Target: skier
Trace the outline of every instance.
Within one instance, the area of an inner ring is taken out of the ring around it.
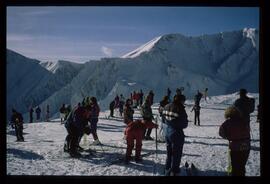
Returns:
[[[248,159],[249,154],[250,150],[250,129],[248,125],[242,117],[241,119],[241,112],[234,106],[227,108],[224,115],[226,120],[222,124],[219,129],[219,135],[223,138],[229,140],[229,150],[230,164],[232,168],[232,169],[229,174],[229,175],[236,176],[245,176],[245,165]]]
[[[46,108],[46,121],[49,122],[50,120],[49,121],[50,112],[49,105],[47,105]]]
[[[29,123],[32,123],[33,121],[33,114],[34,110],[33,110],[32,106],[30,106],[29,111],[29,120],[30,118]]]
[[[240,97],[234,102],[234,106],[238,108],[240,111],[244,122],[250,126],[250,113],[252,113],[254,111],[255,107],[255,99],[253,98],[249,98],[247,95],[247,90],[245,89],[240,89],[239,93]]]
[[[68,107],[65,108],[65,112],[63,113],[65,113],[64,120],[66,120],[68,116],[71,111],[71,105],[64,105]]]
[[[161,118],[161,124],[159,132],[159,141],[164,142],[165,142],[165,138],[164,131],[166,128],[165,121],[164,117],[162,113],[164,109],[164,108],[168,103],[169,105],[169,100],[168,96],[164,96],[162,100],[161,102],[160,100],[160,105],[158,110],[159,112],[159,114]]]
[[[90,120],[91,132],[93,136],[94,141],[93,142],[94,145],[98,145],[101,144],[98,138],[97,131],[97,126],[98,120],[100,109],[97,103],[97,99],[95,97],[91,97],[90,100],[90,112],[91,110]]]
[[[125,160],[127,163],[131,160],[131,156],[134,145],[134,140],[136,140],[135,155],[135,161],[137,162],[141,162],[142,160],[141,156],[142,142],[143,134],[146,128],[158,128],[158,125],[154,124],[152,121],[136,120],[134,122],[132,121],[130,122],[125,130],[126,137],[127,143],[126,156]]]
[[[110,109],[110,116],[113,117],[114,117],[114,110],[115,104],[115,100],[114,100],[110,103],[109,107]]]
[[[141,110],[141,114],[143,118],[143,120],[147,122],[151,122],[153,118],[153,115],[151,107],[151,95],[148,95],[145,100],[145,101],[142,106]],[[144,140],[152,140],[154,139],[150,136],[152,129],[153,128],[147,128],[149,129],[145,129],[144,136]]]
[[[137,103],[137,95],[136,91],[133,91],[132,98],[133,104],[133,108],[136,108],[138,104]]]
[[[128,124],[128,123],[133,121],[133,117],[134,111],[131,105],[131,100],[129,99],[127,99],[124,107],[124,123],[127,124]]]
[[[17,140],[15,141],[24,141],[23,132],[23,118],[21,114],[21,113],[18,112],[14,109],[12,109],[11,122],[12,126],[16,127],[15,128],[15,131]]]
[[[204,96],[206,103],[207,101],[208,88],[205,88],[204,92]]]
[[[66,107],[65,109],[65,104],[62,104],[62,107],[59,109],[60,113],[60,118],[61,124],[64,120],[65,115]]]
[[[39,106],[38,105],[35,111],[36,113],[36,120],[39,121],[40,119],[41,110]]]
[[[140,89],[139,98],[139,105],[142,106],[144,93],[143,93],[142,89]]]
[[[201,108],[199,104],[197,103],[195,103],[191,111],[191,113],[194,109],[194,125],[197,125],[197,119],[198,121],[198,126],[200,126],[200,108]]]
[[[64,151],[68,151],[71,157],[75,157],[80,156],[80,153],[78,151],[79,140],[80,138],[83,134],[86,126],[89,119],[90,114],[90,110],[84,107],[83,108],[79,102],[78,104],[69,114],[67,119],[65,122],[65,126],[67,130],[68,134],[66,137],[64,147]]]
[[[167,150],[167,155],[165,169],[165,175],[168,176],[172,175],[173,176],[179,175],[180,171],[180,168],[179,168],[181,160],[185,136],[183,130],[185,128],[188,126],[188,118],[185,109],[184,105],[185,99],[183,95],[175,95],[172,103],[166,105],[162,113],[164,116],[166,126],[165,135],[166,144]]]
[[[152,106],[154,101],[154,94],[152,90],[150,90],[149,94],[148,94],[150,102],[150,106]]]
[[[123,109],[125,102],[125,100],[122,94],[120,95],[119,106],[119,112],[121,117],[122,117]]]
[[[194,96],[194,100],[196,105],[200,105],[200,101],[203,95],[199,90],[197,90],[197,94]]]
[[[183,93],[184,89],[184,87],[179,88],[181,89],[177,88],[176,91],[176,95],[180,95],[181,97],[181,99],[182,97],[185,102],[186,98]]]
[[[114,100],[115,100],[115,108],[114,106],[115,110],[117,108],[119,108],[119,100],[120,100],[118,95],[117,94]]]

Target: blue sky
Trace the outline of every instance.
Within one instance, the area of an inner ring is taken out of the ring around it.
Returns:
[[[255,7],[135,7],[96,7],[92,6],[86,7],[67,7],[16,7],[7,7],[7,48],[14,50],[28,57],[46,61],[66,60],[76,62],[83,62],[104,57],[119,57],[147,42],[158,36],[171,33],[180,33],[189,36],[198,36],[204,34],[211,34],[228,31],[240,30],[246,27],[259,28],[259,8]]]

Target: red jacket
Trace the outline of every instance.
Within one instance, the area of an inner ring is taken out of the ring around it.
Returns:
[[[125,133],[127,136],[132,132],[136,132],[136,134],[143,134],[143,132],[144,132],[146,128],[157,128],[158,126],[159,125],[152,123],[154,122],[148,121],[147,122],[143,120],[136,120],[134,121],[133,121],[128,124],[126,130],[125,128]]]

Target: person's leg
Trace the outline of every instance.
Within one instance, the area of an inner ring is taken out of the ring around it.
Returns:
[[[147,130],[146,137],[150,138],[151,132],[152,132],[152,128],[148,128]]]
[[[170,138],[171,137],[165,136],[166,146],[167,154],[165,166],[165,175],[168,176],[170,175],[171,167],[172,163],[171,165],[172,157],[172,146]]]
[[[232,172],[232,176],[245,176],[245,166],[248,159],[249,154],[249,150],[247,151],[231,151]]]
[[[127,137],[127,146],[126,155],[126,159],[127,161],[131,160],[131,156],[134,145],[134,138],[132,134],[132,132],[128,132]]]
[[[18,125],[15,125],[15,132],[17,140],[18,142],[20,139],[19,134]]]
[[[198,124],[200,127],[200,111],[198,111]]]
[[[92,134],[94,140],[98,140],[97,131],[97,125],[98,119],[92,119],[90,123],[91,124],[91,128]]]
[[[172,171],[175,175],[176,174],[180,173],[180,165],[182,154],[184,141],[184,137],[183,136],[175,135],[173,138],[172,143],[173,141],[172,146]]]
[[[194,111],[194,125],[196,125],[196,113]]]
[[[136,141],[136,145],[135,158],[136,161],[140,161],[141,159],[141,154],[142,144],[143,132],[138,132],[136,135],[136,139],[135,137]]]

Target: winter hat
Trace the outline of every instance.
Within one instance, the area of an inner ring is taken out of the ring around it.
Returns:
[[[95,104],[97,103],[97,99],[95,97],[91,97],[90,99],[90,103],[91,101],[94,105]]]
[[[225,119],[231,118],[235,118],[240,117],[240,111],[235,106],[232,106],[228,107],[225,111],[224,115]]]

